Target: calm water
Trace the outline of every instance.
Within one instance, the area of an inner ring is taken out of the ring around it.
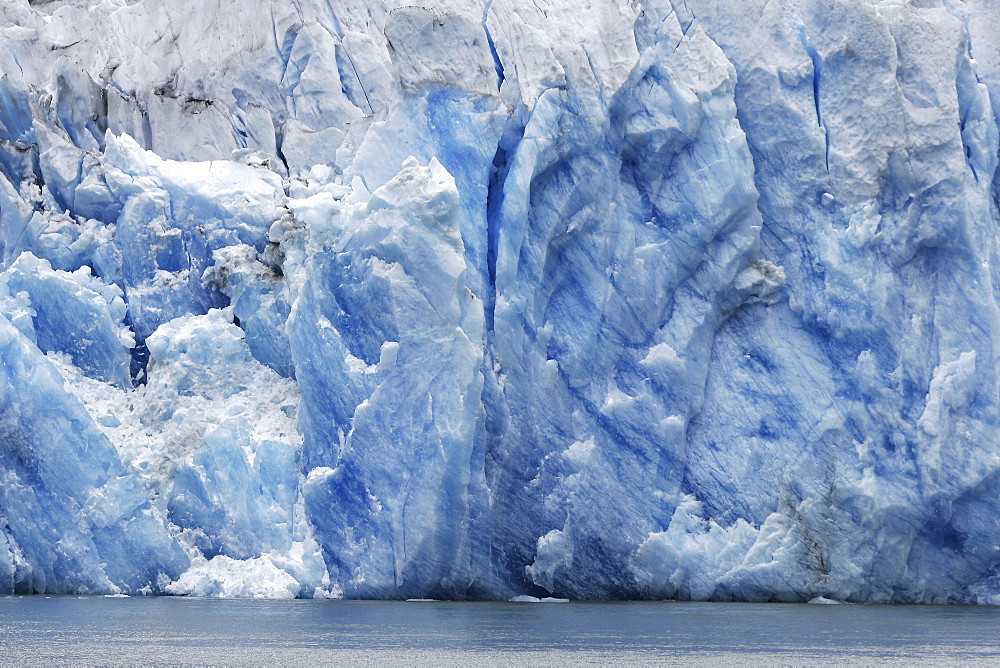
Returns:
[[[482,603],[218,600],[166,598],[36,597],[0,597],[0,664],[104,663],[181,664],[506,664],[555,665],[595,663],[786,665],[993,664],[1000,662],[1000,608],[686,603]]]

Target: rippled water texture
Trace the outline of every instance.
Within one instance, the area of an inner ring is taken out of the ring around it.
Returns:
[[[1000,608],[950,607],[689,603],[497,603],[221,600],[162,598],[48,597],[0,597],[0,662],[7,664],[40,663],[210,663],[243,664],[304,663],[565,664],[569,663],[752,664],[860,664],[869,665],[946,663],[983,664],[1000,662]]]

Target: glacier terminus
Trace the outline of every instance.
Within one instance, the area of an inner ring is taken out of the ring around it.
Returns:
[[[258,597],[658,599],[1000,604],[1000,0],[426,0],[418,6],[388,0],[4,0],[0,13],[0,592]]]

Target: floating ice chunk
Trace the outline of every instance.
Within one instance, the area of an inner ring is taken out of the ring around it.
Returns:
[[[570,600],[563,598],[547,597],[540,598],[528,595],[519,595],[511,598],[509,602],[520,603],[566,603]]]

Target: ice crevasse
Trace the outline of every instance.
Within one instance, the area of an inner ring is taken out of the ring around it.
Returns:
[[[287,597],[506,599],[513,597],[1000,603],[1000,175],[1000,3],[996,0],[648,0],[443,0],[414,7],[386,0],[8,0],[0,12],[0,593],[104,593]]]

